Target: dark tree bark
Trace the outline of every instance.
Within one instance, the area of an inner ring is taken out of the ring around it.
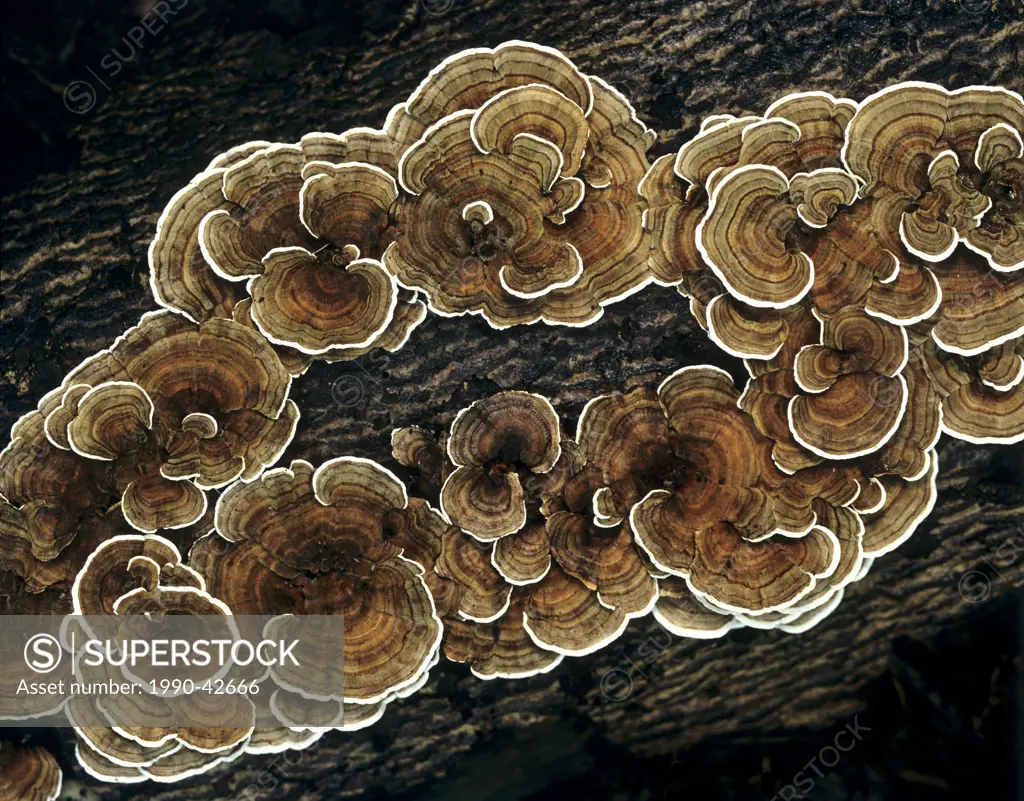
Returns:
[[[934,80],[953,88],[982,82],[1021,89],[1023,25],[1019,0],[851,2],[611,2],[523,0],[398,0],[378,8],[323,7],[293,30],[230,9],[189,3],[113,78],[100,71],[99,60],[119,38],[89,45],[99,55],[63,80],[88,80],[96,94],[94,107],[74,119],[68,140],[82,143],[78,161],[59,173],[39,148],[40,172],[3,201],[2,416],[8,427],[81,360],[109,343],[154,304],[147,287],[146,249],[164,203],[217,153],[251,138],[293,142],[305,132],[381,124],[388,109],[407,95],[434,64],[462,48],[522,38],[558,47],[582,67],[620,87],[659,136],[656,155],[678,147],[710,113],[757,113],[786,92],[819,88],[856,99],[900,79]],[[593,738],[624,759],[644,760],[717,739],[790,739],[803,727],[827,732],[865,709],[864,689],[891,667],[892,641],[903,636],[923,641],[974,624],[985,609],[996,610],[1024,579],[1024,558],[1007,558],[1006,543],[1024,544],[1024,448],[971,447],[945,438],[940,447],[940,500],[929,520],[904,548],[879,560],[867,579],[853,586],[833,617],[803,636],[745,631],[715,642],[672,640],[649,666],[636,654],[646,637],[666,638],[651,619],[634,624],[624,639],[592,657],[567,661],[552,674],[521,682],[478,682],[461,666],[443,664],[422,693],[391,708],[381,723],[366,732],[328,735],[317,747],[274,765],[254,756],[181,785],[101,789],[78,768],[65,738],[62,754],[68,797],[177,799],[377,797],[421,786],[444,798],[521,798],[498,791],[519,754],[554,778],[574,774],[572,754]],[[316,365],[293,388],[304,418],[287,457],[314,461],[351,453],[389,463],[389,432],[400,424],[441,428],[464,405],[502,387],[546,393],[571,427],[588,397],[663,376],[682,365],[712,362],[741,378],[743,367],[709,344],[674,291],[653,287],[607,310],[601,321],[581,331],[537,326],[498,333],[475,318],[429,319],[397,355],[365,357],[356,364]],[[602,692],[602,678],[616,668],[631,675],[630,697],[616,702]],[[991,592],[980,605],[965,602],[960,578],[981,569]],[[466,757],[489,742],[509,745],[482,773]],[[80,111],[89,101],[83,86],[68,102]],[[60,105],[63,83],[56,83],[50,101]],[[755,798],[756,785],[735,797]]]

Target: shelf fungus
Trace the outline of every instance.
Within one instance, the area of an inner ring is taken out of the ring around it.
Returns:
[[[107,463],[121,500],[125,520],[145,533],[191,525],[203,516],[207,502],[204,490],[224,486],[237,479],[251,481],[278,458],[293,436],[299,415],[297,406],[287,398],[292,379],[268,343],[246,327],[219,317],[198,325],[169,312],[147,313],[140,324],[119,337],[113,346],[86,360],[65,379],[61,389],[43,399],[46,435],[52,444],[91,460]]]
[[[282,359],[295,374],[304,371],[314,356],[331,360],[353,358],[375,347],[397,351],[426,315],[426,306],[410,292],[400,292],[379,259],[394,236],[390,215],[397,193],[393,144],[383,132],[357,128],[340,135],[312,132],[295,145],[255,142],[227,151],[171,200],[162,215],[149,253],[152,291],[159,303],[201,322],[213,317],[230,317],[256,328],[281,350]]]
[[[495,563],[509,580],[524,586],[517,590],[525,598],[524,619],[528,633],[539,646],[565,655],[580,656],[602,648],[622,635],[630,620],[648,615],[659,596],[654,567],[636,542],[629,520],[603,517],[602,497],[607,491],[600,468],[587,461],[581,448],[574,442],[563,443],[563,458],[557,466],[558,480],[539,488],[541,519],[521,531],[495,543]]]
[[[561,455],[559,419],[549,401],[539,395],[516,391],[505,391],[478,401],[459,412],[451,427],[447,442],[448,455],[455,468],[445,481],[440,494],[441,510],[451,522],[483,541],[495,540],[520,530],[528,520],[524,484],[551,471]]]
[[[444,653],[449,660],[469,664],[472,673],[482,679],[502,678],[507,679],[526,678],[551,671],[560,664],[564,656],[551,650],[539,647],[524,626],[524,613],[528,598],[520,588],[513,588],[508,608],[499,619],[484,623],[455,619],[446,622]]]
[[[1024,141],[1024,100],[1018,93],[997,87],[972,86],[952,92],[932,83],[908,82],[886,88],[862,101],[848,128],[843,155],[846,166],[861,183],[861,195],[890,205],[893,224],[910,253],[934,263],[949,257],[960,241],[985,258],[992,269],[1001,272],[1020,270],[1024,264]]]
[[[677,636],[698,639],[712,639],[721,637],[736,628],[746,627],[765,630],[777,628],[792,634],[803,633],[821,623],[839,607],[847,585],[865,578],[873,559],[867,555],[867,543],[863,516],[853,510],[833,504],[829,506],[819,503],[815,506],[822,514],[821,523],[836,535],[840,551],[837,566],[832,574],[816,582],[812,591],[801,598],[797,603],[778,611],[731,610],[717,604],[708,597],[694,594],[684,578],[669,576],[659,579],[659,599],[654,609],[654,616],[662,626]]]
[[[92,547],[98,535],[97,516],[105,511],[115,498],[113,480],[106,468],[55,446],[45,435],[45,415],[36,409],[21,418],[12,427],[10,442],[0,455],[0,568],[12,571],[23,579],[29,592],[37,593],[54,584],[71,581],[80,564],[69,565],[67,559],[58,558],[76,539],[86,543],[85,548]]]
[[[947,352],[926,341],[921,347],[924,368],[933,387],[941,399],[943,431],[956,438],[979,444],[1008,444],[1024,440],[1024,336],[997,346],[980,355],[964,356]]]
[[[602,396],[590,402],[580,419],[577,440],[589,460],[599,467],[607,490],[594,505],[598,516],[615,520],[628,517],[636,540],[662,573],[683,577],[692,593],[732,612],[763,613],[792,607],[838,569],[842,549],[835,533],[817,522],[816,502],[833,504],[853,498],[854,483],[840,479],[838,488],[787,477],[770,460],[771,441],[759,433],[752,419],[737,406],[738,395],[727,373],[712,367],[683,368],[664,381],[657,390],[643,386],[623,395]]]
[[[529,676],[552,658],[536,654],[535,648],[570,655],[588,654],[620,636],[629,619],[649,613],[658,589],[628,531],[598,527],[591,522],[592,497],[598,489],[593,469],[585,469],[574,443],[566,439],[555,445],[559,430],[557,418],[545,399],[519,392],[503,392],[480,401],[461,413],[452,428],[449,455],[479,464],[456,466],[442,496],[450,519],[455,523],[443,535],[441,552],[434,559],[435,582],[430,586],[446,623],[445,653],[454,661],[469,661],[477,672]],[[494,519],[476,500],[469,515],[452,489],[464,474],[471,485],[483,484],[485,490],[514,488],[515,529],[494,538],[493,532],[471,527],[469,523]],[[413,464],[411,449],[432,464],[444,461],[436,438],[419,429],[397,429],[392,438],[397,457]],[[491,648],[513,635],[530,637],[535,646],[496,655]],[[470,458],[456,456],[469,443]]]
[[[903,372],[909,348],[904,328],[936,313],[943,294],[935,273],[905,256],[896,229],[888,225],[889,206],[879,200],[862,200],[858,180],[842,161],[843,144],[858,105],[817,91],[787,96],[773,104],[762,117],[714,117],[674,156],[658,160],[640,188],[652,207],[646,219],[655,241],[651,267],[664,283],[678,283],[697,319],[721,348],[745,359],[752,376],[773,372],[776,383],[789,385],[786,394],[789,435],[809,455],[789,461],[790,470],[824,459],[851,459],[878,450],[893,436],[905,413],[909,390]]]
[[[245,695],[214,695],[199,693],[171,697],[143,693],[126,696],[76,696],[70,699],[65,711],[78,736],[78,760],[87,772],[109,781],[176,781],[205,771],[240,751],[253,733],[256,709]],[[129,638],[138,620],[159,616],[202,616],[211,637],[237,637],[230,609],[207,593],[201,576],[183,564],[180,553],[171,542],[157,535],[133,535],[111,537],[93,552],[77,576],[72,591],[75,615],[120,617],[116,630],[120,636]],[[147,685],[161,676],[159,669],[141,665],[115,667],[113,662],[94,667],[79,658],[78,671],[84,682],[130,681]],[[214,677],[217,667],[191,669],[190,677],[197,684]],[[72,619],[71,625],[85,628],[88,636],[102,636],[87,629],[96,624],[95,617]]]
[[[832,459],[872,476],[891,473],[911,479],[922,475],[927,465],[926,453],[934,446],[941,431],[939,398],[929,378],[917,336],[912,340],[904,330],[849,309],[829,319],[805,318],[794,324],[776,356],[768,360],[747,360],[746,367],[751,376],[738,403],[751,415],[760,431],[774,441],[771,458],[788,474]],[[885,422],[881,427],[869,428],[869,423]]]
[[[147,749],[132,739],[120,735],[107,724],[84,728],[79,734],[75,749],[76,760],[81,768],[90,776],[102,782],[120,784],[136,784],[148,781],[159,783],[173,783],[206,773],[219,765],[232,762],[245,753],[245,741],[225,751],[206,753],[186,747],[179,743],[172,743],[153,749]]]
[[[817,343],[801,346],[793,362],[793,379],[799,392],[790,400],[787,411],[790,430],[798,443],[818,456],[828,459],[851,459],[876,451],[893,437],[906,412],[909,396],[906,378],[901,374],[908,362],[910,345],[904,329],[852,307],[845,307],[834,315],[820,320],[820,337]]]
[[[420,495],[430,498],[438,498],[443,483],[454,469],[448,460],[446,444],[447,432],[439,434],[418,426],[393,429],[391,436],[392,457],[403,467],[413,472],[416,488]]]
[[[46,750],[39,746],[20,747],[7,742],[0,741],[0,798],[4,801],[55,801],[60,794],[62,783],[62,772],[55,758]]]
[[[942,290],[942,301],[937,313],[917,328],[927,328],[935,345],[947,353],[966,357],[979,356],[998,350],[1000,346],[1024,339],[1024,270],[1002,272],[991,270],[982,257],[960,246],[946,260],[930,266]]]
[[[403,555],[403,549],[388,541],[389,535],[400,530],[410,537],[409,526],[427,525],[434,512],[409,502],[403,485],[390,472],[369,460],[342,456],[315,468],[307,462],[294,461],[289,468],[275,468],[250,484],[238,483],[227,489],[218,502],[215,518],[216,532],[198,541],[190,551],[189,564],[205,578],[209,591],[240,615],[308,614],[345,615],[344,703],[374,704],[417,682],[426,671],[441,642],[441,622],[424,578],[424,566]]]
[[[76,731],[78,764],[104,782],[177,782],[238,758],[308,747],[327,730],[353,731],[375,724],[390,703],[420,691],[442,654],[484,679],[531,677],[612,643],[634,618],[650,614],[675,635],[708,640],[740,627],[801,633],[824,621],[878,558],[905,544],[936,506],[940,433],[980,444],[1024,441],[1024,98],[1003,88],[903,83],[856,102],[816,91],[787,95],[756,116],[713,115],[676,153],[648,162],[654,136],[620,93],[549,47],[514,41],[457,53],[438,65],[377,129],[309,133],[295,144],[252,141],[219,155],[166,204],[149,250],[150,288],[160,307],[72,372],[14,425],[0,459],[0,614],[99,615],[122,631],[151,616],[195,615],[232,630],[246,614],[273,617],[266,631],[285,639],[304,616],[345,616],[344,657],[323,638],[303,657],[314,673],[273,666],[267,726],[248,697],[84,697],[0,707],[5,717],[38,717],[64,709]],[[504,390],[464,407],[441,437],[416,426],[393,430],[390,449],[425,498],[409,498],[401,480],[376,462],[352,456],[273,468],[293,438],[300,415],[290,386],[315,360],[336,361],[402,348],[426,315],[480,315],[494,329],[537,323],[583,327],[650,282],[676,287],[716,346],[743,360],[749,377],[741,394],[719,367],[683,367],[660,383],[591,398],[571,439],[546,397]],[[45,750],[0,744],[0,797],[53,801],[61,790],[61,768]],[[78,668],[95,681],[139,679],[124,666],[66,662],[52,679]]]
[[[451,57],[431,73],[401,110],[407,132],[415,131],[416,138],[402,154],[398,172],[401,194],[395,213],[397,236],[383,260],[402,285],[427,293],[431,310],[441,315],[480,314],[495,328],[538,322],[580,326],[597,320],[604,306],[641,289],[647,282],[647,243],[642,224],[643,207],[635,189],[648,165],[646,154],[655,137],[637,118],[627,99],[600,79],[587,77],[556,50],[514,41],[492,50],[472,49]]]

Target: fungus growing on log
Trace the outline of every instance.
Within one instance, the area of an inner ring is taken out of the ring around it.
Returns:
[[[232,317],[255,327],[282,351],[282,359],[295,374],[304,371],[313,355],[331,360],[353,358],[376,346],[397,351],[426,314],[426,306],[409,293],[400,293],[379,260],[393,235],[389,212],[397,194],[393,148],[384,132],[358,128],[341,135],[314,132],[295,145],[256,142],[236,148],[218,158],[186,188],[172,198],[161,217],[150,252],[151,286],[157,301],[200,322],[213,317]]]
[[[519,530],[526,524],[527,514],[523,484],[529,477],[550,472],[560,456],[560,422],[550,403],[543,396],[517,391],[507,391],[480,400],[460,412],[452,424],[447,443],[449,457],[456,468],[447,478],[441,490],[441,509],[448,519],[480,540],[495,540]]]
[[[172,783],[203,774],[222,764],[231,762],[246,753],[244,741],[224,752],[204,753],[174,743],[147,753],[135,741],[116,734],[112,729],[98,726],[88,729],[88,735],[79,734],[75,752],[77,762],[88,775],[103,782],[121,784],[137,784],[148,780],[160,783]]]
[[[843,158],[850,172],[860,180],[862,197],[876,199],[890,207],[891,220],[908,250],[926,261],[937,262],[949,257],[960,241],[984,257],[995,272],[1015,271],[1024,266],[1024,207],[1021,202],[1024,185],[1024,100],[1018,93],[998,87],[973,86],[951,92],[935,84],[908,82],[886,88],[862,101],[847,130]]]
[[[531,556],[539,544],[544,544],[547,557],[546,570],[538,579],[533,577],[521,591],[529,599],[524,607],[527,630],[539,646],[576,657],[596,650],[615,640],[625,629],[629,620],[649,614],[658,597],[658,587],[647,560],[635,540],[629,521],[600,517],[602,491],[606,489],[600,469],[585,460],[577,443],[563,443],[563,452],[571,454],[558,486],[546,488],[542,495],[543,537],[531,535],[515,550],[508,549],[504,560],[522,573],[529,561],[519,555]],[[502,567],[497,557],[504,540],[495,543],[495,563]],[[522,540],[522,532],[510,536],[507,540]]]
[[[40,746],[19,747],[7,742],[0,741],[0,798],[4,801],[55,801],[60,794],[62,783],[62,772],[57,762],[49,752]]]
[[[131,593],[140,588],[150,589],[160,586],[184,587],[204,591],[205,585],[200,575],[182,563],[181,554],[173,543],[160,536],[131,534],[114,536],[100,543],[89,555],[76,577],[72,588],[73,614],[80,616],[97,616],[123,614],[116,606]],[[224,614],[220,611],[212,614]]]
[[[909,395],[906,379],[901,375],[909,356],[909,341],[904,329],[851,307],[847,307],[820,322],[820,343],[801,346],[793,363],[793,378],[801,393],[793,397],[788,407],[789,427],[798,443],[822,458],[848,459],[874,452],[892,438],[906,411]],[[879,405],[877,397],[885,397],[889,402]]]
[[[605,646],[648,612],[676,635],[708,639],[741,627],[801,633],[824,621],[877,558],[904,544],[936,505],[939,433],[978,443],[1020,443],[1024,433],[1024,99],[1004,89],[905,83],[856,103],[818,91],[788,95],[757,116],[713,115],[677,153],[647,162],[654,138],[623,95],[548,47],[512,41],[446,58],[377,129],[309,133],[296,144],[250,142],[216,157],[163,210],[149,253],[151,292],[162,307],[73,371],[14,427],[0,458],[0,595],[3,613],[111,615],[126,632],[131,620],[192,614],[231,629],[239,615],[273,615],[265,632],[285,640],[303,616],[344,615],[345,654],[320,643],[304,657],[312,675],[273,665],[272,726],[256,726],[255,706],[244,696],[61,700],[76,731],[78,762],[88,774],[108,782],[178,781],[240,757],[308,747],[328,729],[352,731],[375,724],[391,702],[420,691],[442,652],[483,679],[531,677]],[[353,456],[271,469],[291,442],[300,414],[287,393],[309,364],[401,349],[429,309],[442,316],[478,314],[496,330],[535,322],[582,327],[651,281],[677,286],[713,342],[744,361],[749,378],[741,395],[718,367],[683,367],[659,384],[591,398],[570,440],[549,400],[524,391],[502,391],[462,409],[441,437],[415,426],[393,430],[391,452],[440,511],[375,462]],[[45,751],[0,746],[0,794],[51,801],[60,790],[60,769]],[[54,711],[46,698],[0,714],[35,718]],[[128,668],[108,665],[84,674],[97,680],[125,678]],[[151,534],[165,528],[191,547],[187,566],[173,542]],[[183,708],[195,713],[195,726],[173,719]],[[205,493],[224,488],[213,511]]]
[[[437,68],[405,104],[403,113],[416,138],[401,155],[398,179],[403,192],[396,209],[397,238],[383,260],[402,285],[426,292],[432,310],[441,315],[482,314],[490,325],[501,328],[543,320],[551,324],[586,325],[599,317],[603,306],[634,292],[647,283],[646,244],[636,186],[647,167],[646,152],[655,137],[637,118],[627,100],[601,80],[584,76],[567,59],[547,48],[514,41],[493,50],[473,49],[450,58]]]
[[[760,431],[774,441],[771,457],[782,470],[791,473],[826,461],[827,452],[822,432],[836,432],[836,427],[826,420],[802,417],[813,405],[814,394],[802,394],[794,366],[805,370],[801,381],[812,380],[814,367],[809,363],[815,356],[832,361],[836,366],[857,363],[857,352],[830,350],[820,344],[819,323],[813,319],[804,319],[795,324],[777,356],[767,361],[747,360],[746,365],[751,376],[739,400],[740,406],[751,415]],[[942,415],[938,395],[925,367],[924,351],[913,343],[906,352],[906,361],[895,382],[883,373],[852,374],[847,412],[854,412],[867,406],[876,408],[870,419],[882,420],[887,416],[897,421],[878,448],[861,448],[862,454],[845,456],[842,464],[869,476],[876,476],[891,473],[911,479],[922,475],[927,465],[927,453],[936,443],[941,430]],[[900,332],[898,341],[905,347],[911,340]],[[857,433],[856,424],[845,429],[854,437]],[[868,332],[872,330],[871,322],[860,316]],[[802,426],[801,437],[795,434],[798,425]],[[869,345],[872,338],[866,337],[860,341]],[[807,445],[816,445],[813,452]]]
[[[13,570],[26,581],[30,591],[38,592],[61,580],[71,581],[79,565],[60,576],[50,574],[52,563],[77,538],[92,530],[97,510],[103,511],[109,504],[114,484],[105,467],[57,447],[45,437],[45,417],[40,411],[31,411],[12,426],[10,442],[0,456],[0,567]]]
[[[66,378],[60,391],[44,398],[45,430],[52,443],[92,460],[107,462],[117,491],[122,494],[125,519],[137,529],[147,532],[190,525],[200,518],[207,507],[204,490],[223,486],[237,479],[252,480],[269,464],[273,463],[291,440],[299,417],[298,407],[286,397],[292,380],[269,344],[249,328],[219,317],[198,325],[167,311],[146,314],[141,323],[121,336],[112,347],[86,360]]]
[[[216,532],[198,541],[190,551],[189,564],[204,577],[211,594],[227,603],[236,614],[345,615],[344,702],[371,705],[416,682],[428,668],[441,640],[441,624],[424,578],[424,567],[404,556],[401,548],[389,542],[389,532],[406,531],[425,510],[410,505],[403,485],[388,471],[371,461],[343,456],[315,468],[302,460],[267,472],[258,481],[230,486],[219,499],[215,517]]]

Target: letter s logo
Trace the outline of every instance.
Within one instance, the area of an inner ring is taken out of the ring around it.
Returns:
[[[34,672],[38,674],[50,673],[59,666],[63,655],[63,651],[58,640],[53,635],[42,633],[35,635],[28,640],[24,649],[24,658],[27,666]]]

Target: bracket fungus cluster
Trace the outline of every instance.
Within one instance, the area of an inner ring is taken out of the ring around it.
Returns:
[[[603,306],[636,291],[648,282],[642,203],[635,188],[648,167],[647,153],[655,134],[639,121],[627,99],[599,78],[586,75],[556,50],[520,42],[509,42],[496,48],[467,50],[446,60],[425,79],[406,102],[392,113],[388,123],[415,138],[399,158],[398,179],[402,192],[396,210],[397,236],[383,259],[402,285],[425,292],[432,312],[448,316],[477,312],[495,329],[538,321],[566,325],[585,325],[599,317]]]
[[[62,785],[62,772],[55,758],[47,751],[40,746],[18,747],[5,742],[0,742],[0,798],[4,801],[56,801],[60,793]]]
[[[172,782],[202,773],[243,753],[255,726],[255,709],[244,695],[196,693],[170,697],[135,694],[126,695],[75,695],[68,700],[65,711],[78,737],[76,752],[85,771],[100,780],[127,783],[147,781]],[[75,615],[91,616],[70,618],[70,626],[87,628],[94,616],[124,617],[129,627],[133,616],[158,617],[169,615],[205,616],[220,621],[206,626],[212,634],[231,634],[231,609],[207,592],[205,582],[197,572],[185,564],[175,544],[157,535],[134,534],[109,538],[91,554],[77,576],[72,591]],[[148,680],[156,677],[119,672],[109,662],[93,668],[81,657],[76,665],[83,682]],[[224,721],[251,720],[248,726],[226,725]]]
[[[367,706],[389,702],[398,692],[417,682],[430,666],[440,644],[442,627],[424,577],[424,566],[403,555],[404,548],[392,541],[428,537],[436,512],[409,501],[404,485],[389,471],[369,460],[341,456],[316,468],[304,461],[293,461],[289,468],[274,468],[250,484],[234,484],[218,500],[214,532],[195,542],[188,561],[203,575],[213,595],[225,601],[235,614],[254,615],[300,614],[345,616],[344,695],[337,702]]]
[[[345,651],[317,653],[320,681],[278,670],[270,724],[219,725],[228,708],[197,704],[204,725],[172,726],[156,697],[147,726],[110,727],[102,703],[77,699],[67,704],[83,769],[105,782],[177,781],[244,755],[308,747],[330,729],[350,731],[374,724],[391,702],[419,691],[442,655],[485,679],[527,677],[605,646],[647,614],[681,637],[718,638],[739,627],[804,632],[828,616],[873,563],[908,539],[935,505],[940,433],[981,444],[1024,440],[1024,100],[1003,88],[899,84],[858,102],[818,91],[788,95],[755,116],[714,115],[679,152],[648,161],[654,137],[621,94],[550,47],[510,42],[455,54],[436,67],[379,128],[309,133],[296,144],[249,142],[218,156],[166,204],[148,254],[155,311],[79,366],[14,425],[0,460],[0,595],[3,614],[202,615],[232,626],[235,615],[267,615],[285,632],[298,615],[343,615]],[[277,466],[300,421],[290,386],[314,360],[353,359],[373,349],[400,350],[427,315],[480,314],[493,329],[535,323],[583,326],[598,320],[604,307],[653,283],[676,287],[714,343],[743,360],[749,377],[742,388],[718,367],[686,366],[660,381],[590,398],[571,431],[554,402],[520,387],[476,399],[440,433],[413,425],[392,431],[392,457],[413,475],[412,492],[384,465],[354,456]],[[60,789],[60,769],[45,751],[0,746],[0,793],[50,800]],[[55,710],[3,706],[0,715],[43,715]]]

